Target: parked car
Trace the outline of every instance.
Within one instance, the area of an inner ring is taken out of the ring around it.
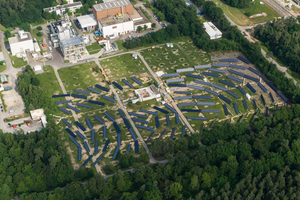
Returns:
[[[45,44],[43,42],[42,46],[45,47]]]

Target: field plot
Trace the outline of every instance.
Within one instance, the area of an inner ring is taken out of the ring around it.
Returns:
[[[95,86],[97,83],[103,87],[109,88],[107,84],[101,80],[103,80],[102,76],[98,71],[94,69],[99,67],[94,63],[88,63],[80,65],[61,69],[59,73],[67,91],[73,94],[82,95],[86,98],[80,98],[71,96],[72,104],[68,104],[81,111],[77,112],[78,122],[87,130],[83,130],[75,124],[75,121],[71,115],[67,115],[65,119],[73,126],[68,128],[77,136],[75,139],[82,147],[82,159],[78,162],[78,147],[69,140],[70,136],[65,129],[69,127],[62,121],[59,124],[63,133],[63,138],[67,149],[72,158],[72,162],[75,169],[81,166],[89,156],[83,144],[84,140],[75,132],[78,131],[85,136],[89,145],[91,153],[97,158],[103,153],[104,155],[98,163],[101,166],[111,163],[118,164],[112,158],[117,146],[117,134],[121,133],[121,141],[119,150],[116,159],[118,160],[121,153],[124,154],[129,144],[133,144],[131,148],[135,148],[133,139],[118,111],[119,107],[117,103],[103,98],[103,95],[114,99],[113,95],[111,90],[107,91],[102,90]],[[139,153],[135,155],[134,151],[130,151],[129,154],[135,156],[138,162],[148,162],[149,158],[146,152],[139,143]],[[119,127],[120,131],[114,126],[112,121],[106,116],[103,114],[106,112],[111,116]],[[111,140],[108,145],[106,151],[102,152],[103,149],[107,140]],[[90,87],[97,90],[102,94],[98,94],[87,88]],[[104,124],[100,123],[94,116],[98,116],[102,120]],[[95,142],[98,142],[98,152],[95,152]],[[65,104],[60,104],[58,105],[70,111]],[[104,105],[100,105],[90,102],[93,101],[104,103]],[[89,167],[93,164],[92,160],[85,166]],[[104,125],[106,128],[106,137],[104,137]],[[92,130],[95,130],[95,135],[92,137]],[[89,125],[87,122],[87,118],[90,123]],[[86,94],[82,94],[82,90]]]

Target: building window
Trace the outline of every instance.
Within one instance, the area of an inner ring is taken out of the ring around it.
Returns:
[[[118,26],[113,26],[112,29],[116,29],[117,27]]]

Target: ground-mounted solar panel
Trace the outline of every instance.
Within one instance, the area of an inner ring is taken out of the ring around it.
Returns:
[[[95,118],[99,123],[104,124],[106,123],[99,117],[100,116],[95,115]]]
[[[228,114],[228,110],[226,104],[223,104],[223,107],[225,115],[228,116],[229,112]]]
[[[196,102],[192,102],[188,103],[181,103],[177,104],[178,107],[189,106],[195,106],[196,104]]]
[[[52,98],[67,97],[71,96],[69,95],[71,94],[62,94],[60,95],[52,95]]]
[[[90,103],[91,103],[99,105],[105,105],[105,103],[97,101],[89,100],[87,101]]]
[[[95,129],[92,129],[91,132],[91,142],[94,142],[95,140]]]
[[[191,74],[190,73],[186,73],[185,76],[188,77],[199,79],[202,79],[203,77],[199,75]]]
[[[108,146],[110,142],[110,139],[106,140],[106,142],[102,151],[103,152],[105,152],[106,151]]]
[[[127,153],[129,153],[131,149],[132,144],[129,144],[126,150]]]
[[[66,108],[58,107],[58,109],[66,113],[67,114],[71,114],[71,111],[64,109]]]
[[[206,88],[205,87],[204,91],[214,95],[217,96],[219,96],[219,93],[216,92]]]
[[[121,118],[125,118],[125,116],[122,110],[119,108],[118,111],[121,117]]]
[[[107,126],[103,126],[103,138],[106,138],[107,136]]]
[[[172,99],[176,100],[180,100],[191,99],[194,97],[190,96],[183,96],[179,97],[175,97]]]
[[[242,94],[246,96],[246,92],[244,90],[241,86],[239,86],[237,87]]]
[[[113,122],[115,122],[115,120],[109,113],[105,112],[103,114],[110,120]]]
[[[122,83],[123,82],[128,86],[131,88],[133,88],[133,85],[126,80],[127,79],[122,79]]]
[[[103,98],[114,103],[115,101],[116,100],[105,95],[103,95],[102,98]]]
[[[121,131],[117,123],[115,122],[113,122],[114,128],[116,129],[117,133],[121,133]]]
[[[253,97],[253,102],[255,109],[257,109],[257,105],[255,99]]]
[[[78,161],[81,161],[82,155],[82,148],[80,146],[78,149]]]
[[[127,128],[128,129],[132,128],[131,127],[127,119],[125,117],[123,118],[122,118]]]
[[[263,79],[262,80],[266,82],[266,83],[270,81],[262,74],[259,76]]]
[[[215,102],[197,102],[197,105],[204,106],[215,106]]]
[[[218,73],[222,73],[225,74],[226,72],[226,70],[222,70],[214,68],[209,68],[209,72],[210,71]]]
[[[154,115],[158,115],[158,113],[156,112],[146,110],[142,109],[140,109],[140,112],[144,112],[145,113]]]
[[[246,85],[250,90],[251,92],[255,94],[256,92],[256,91],[248,82]]]
[[[192,95],[193,99],[211,99],[212,97],[211,96],[199,95],[193,95],[193,97]]]
[[[129,131],[131,135],[134,140],[137,140],[137,138],[135,134],[132,129],[131,127],[129,130]]]
[[[134,116],[142,118],[147,118],[147,116],[145,115],[132,112],[128,112],[128,114]]]
[[[221,99],[226,102],[226,103],[231,104],[232,101],[224,96],[220,94],[219,97]]]
[[[259,79],[253,77],[248,75],[244,75],[244,78],[251,80],[255,82],[259,82]]]
[[[119,132],[117,135],[117,144],[118,146],[121,145],[121,134]]]
[[[79,89],[75,89],[75,92],[80,93],[86,95],[90,95],[90,92],[81,90]]]
[[[110,91],[109,90],[109,89],[104,87],[97,84],[96,83],[96,87],[106,92]]]
[[[274,103],[274,99],[272,93],[270,91],[269,95],[271,99],[272,103]]]
[[[86,138],[84,135],[77,130],[74,132],[83,140],[87,139]]]
[[[220,62],[238,62],[238,59],[220,59]]]
[[[141,86],[142,84],[143,83],[136,78],[137,77],[131,77],[131,79],[139,85]]]
[[[201,109],[201,112],[208,113],[220,113],[220,110],[206,109]]]
[[[227,70],[231,73],[232,73],[239,76],[243,77],[246,75],[244,74],[239,72],[231,69]]]
[[[210,68],[211,66],[211,64],[206,64],[208,65],[200,65],[194,66],[194,69],[201,69]]]
[[[83,143],[85,150],[86,148],[87,153],[91,152],[90,151],[90,149],[86,141],[83,142]]]
[[[113,155],[112,159],[115,160],[119,151],[120,146],[117,146]]]
[[[170,87],[187,87],[187,85],[185,84],[177,84],[171,83],[167,85]]]
[[[185,124],[182,128],[181,135],[181,137],[183,137],[185,133],[186,126]]]
[[[132,118],[132,121],[141,123],[148,124],[149,122],[145,120],[143,120],[136,118]]]
[[[181,109],[182,112],[201,112],[201,110],[199,109]]]
[[[83,95],[76,94],[72,93],[71,96],[76,98],[87,99],[87,96]]]
[[[74,105],[83,107],[88,108],[92,108],[92,106],[80,103],[77,103]]]
[[[180,123],[179,117],[177,112],[176,114],[175,112],[175,121],[177,125]]]
[[[278,90],[277,89],[271,82],[267,82],[267,83],[269,86],[270,87],[277,93]]]
[[[253,68],[252,67],[248,67],[248,70],[254,73],[259,76],[261,76],[261,73]]]
[[[211,84],[211,83],[203,81],[195,80],[194,82],[198,84],[206,85],[210,86]]]
[[[99,152],[99,148],[98,141],[95,141],[94,148],[94,154],[97,154]]]
[[[169,77],[174,77],[179,76],[179,73],[172,73],[168,74],[164,74],[161,76],[162,78]]]
[[[204,127],[204,123],[202,123],[200,130],[200,132],[203,132]]]
[[[246,60],[248,59],[241,57],[243,56],[238,56],[237,58],[247,64],[250,64],[250,61]]]
[[[91,87],[87,87],[87,89],[97,94],[101,94],[102,93],[98,90]]]
[[[73,110],[78,113],[80,112],[80,109],[74,107],[68,104],[67,103],[66,107],[72,110]]]
[[[246,111],[247,109],[248,111],[248,106],[245,99],[243,99],[242,103],[243,101],[243,105]]]
[[[173,139],[175,133],[176,127],[173,127],[172,130],[170,138]]]
[[[137,128],[140,128],[145,130],[154,131],[154,128],[150,127],[148,127],[140,125],[136,125]]]
[[[184,78],[180,78],[176,79],[168,79],[167,78],[166,83],[173,83],[180,82],[184,82]]]
[[[76,121],[75,122],[75,123],[83,132],[87,130],[86,129],[80,122]]]
[[[60,119],[70,128],[72,128],[72,125],[64,118]]]
[[[165,133],[166,133],[167,129],[165,129],[162,133],[157,140],[160,140]]]
[[[145,143],[149,142],[149,141],[153,135],[154,135],[155,131],[153,131],[146,141],[145,142]]]
[[[236,114],[239,114],[239,110],[237,106],[237,103],[235,101],[233,105],[234,105],[234,107]]]
[[[218,81],[220,82],[231,87],[235,87],[235,84],[225,80],[222,79]]]
[[[245,70],[247,68],[245,66],[235,65],[231,64],[228,66],[233,68]]]
[[[167,126],[170,126],[170,120],[169,115],[166,115],[166,120]]]
[[[184,68],[180,69],[176,69],[177,74],[178,73],[187,72],[192,72],[196,69],[192,68]]]
[[[135,143],[135,152],[136,154],[139,153],[139,147],[138,140],[137,140],[133,143]]]
[[[203,120],[204,121],[208,119],[205,117],[198,117],[188,116],[185,118],[193,120]]]
[[[78,137],[68,128],[65,129],[70,135],[71,136],[74,138]]]
[[[211,66],[218,67],[229,67],[229,64],[225,63],[213,63],[213,65]]]
[[[259,82],[256,84],[265,92],[267,92],[267,89]]]
[[[202,72],[202,74],[208,76],[218,77],[221,75],[217,74],[208,72]]]
[[[168,104],[166,103],[162,104],[168,109],[174,113],[178,112],[172,107]]]
[[[239,96],[233,92],[229,90],[226,90],[226,92],[235,98],[238,98]]]
[[[90,118],[86,118],[86,122],[89,128],[89,129],[93,129],[93,127],[90,120],[88,119]]]
[[[123,89],[123,87],[116,82],[114,81],[111,83],[118,88],[118,89],[122,91]]]
[[[260,95],[263,105],[265,106],[266,104],[265,100],[262,94],[261,93],[261,97]]]
[[[95,166],[104,156],[103,152],[95,161],[92,165],[93,166]]]
[[[55,104],[59,104],[72,103],[72,100],[68,100],[64,101],[56,101]]]
[[[155,118],[156,126],[156,128],[159,128],[160,127],[159,118],[157,115]]]
[[[216,84],[212,83],[211,86],[215,88],[219,89],[223,91],[224,91],[228,90],[226,88]]]
[[[165,114],[168,114],[169,112],[169,111],[162,109],[156,106],[153,107],[153,108]]]
[[[92,159],[93,155],[90,155],[87,160],[83,163],[81,167],[85,167],[88,162]]]
[[[81,146],[73,137],[69,137],[69,138],[79,149]]]
[[[188,88],[197,89],[198,90],[202,90],[203,92],[204,88],[205,87],[201,87],[194,85],[188,84],[190,85],[187,85]]]
[[[188,95],[192,93],[189,91],[174,91],[174,93],[181,94],[188,94]]]

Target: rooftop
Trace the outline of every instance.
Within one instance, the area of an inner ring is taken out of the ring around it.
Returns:
[[[219,35],[223,33],[212,23],[210,22],[204,22],[203,24],[205,29],[208,35],[209,34],[211,36],[215,36],[216,34]]]
[[[133,9],[133,15],[131,15],[131,19],[132,18],[134,22],[134,26],[140,25],[148,23],[150,23],[150,22],[144,14],[145,13],[142,13],[140,9]]]
[[[97,12],[106,10],[120,7],[131,5],[131,2],[128,0],[116,0],[114,1],[104,1],[107,3],[104,3],[93,5],[93,7],[95,10]]]
[[[148,100],[154,98],[160,97],[160,94],[154,85],[149,85],[151,86],[135,90],[135,92],[139,97],[140,98],[143,100]]]
[[[104,26],[109,26],[117,24],[123,23],[127,21],[131,21],[130,18],[131,17],[127,14],[124,14],[123,18],[119,19],[115,18],[116,17],[111,17],[100,19],[99,21],[102,25],[102,26],[106,27]]]
[[[51,12],[55,10],[66,8],[74,7],[78,6],[82,6],[82,4],[79,0],[79,2],[72,3],[70,4],[60,5],[53,7],[49,7],[42,10],[46,11]]]
[[[94,26],[97,25],[96,19],[94,18],[93,14],[89,14],[91,15],[85,15],[78,17],[77,18],[77,19],[80,24],[82,28],[90,26]]]
[[[76,45],[83,43],[83,41],[81,37],[79,36],[77,36],[72,38],[66,39],[61,40],[61,43],[63,47],[66,47]]]
[[[19,34],[16,34],[14,37],[8,38],[9,43],[11,44],[20,42],[30,40],[32,40],[31,36],[29,32],[19,31]]]
[[[44,114],[44,109],[42,108],[40,109],[38,109],[30,111],[31,116],[33,120],[41,118]]]

